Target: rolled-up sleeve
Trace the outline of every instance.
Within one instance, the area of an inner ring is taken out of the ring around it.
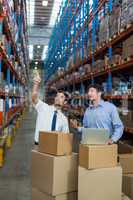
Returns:
[[[120,118],[116,107],[114,106],[113,106],[111,114],[113,129],[113,136],[112,134],[111,139],[115,142],[116,142],[122,137],[124,128],[123,124]]]

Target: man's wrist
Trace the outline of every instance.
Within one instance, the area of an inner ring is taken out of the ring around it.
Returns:
[[[35,85],[39,86],[40,84],[40,82],[36,81],[35,82],[34,80],[33,85]]]
[[[113,143],[117,143],[117,140],[115,138],[111,138],[111,139]]]

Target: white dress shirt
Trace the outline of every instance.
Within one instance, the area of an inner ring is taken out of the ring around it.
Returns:
[[[34,106],[37,112],[36,128],[35,131],[35,142],[39,142],[39,132],[42,131],[49,131],[47,132],[51,131],[52,122],[53,118],[54,112],[56,109],[53,104],[52,106],[51,106],[47,104],[40,100],[39,100],[37,104]],[[56,131],[67,133],[69,133],[69,130],[68,121],[64,114],[59,110],[57,110],[57,116],[56,127]]]

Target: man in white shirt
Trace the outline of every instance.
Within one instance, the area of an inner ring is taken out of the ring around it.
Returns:
[[[66,117],[62,112],[61,110],[64,105],[66,102],[66,94],[62,91],[57,91],[57,93],[54,100],[54,105],[51,106],[40,100],[38,96],[39,96],[39,87],[41,80],[38,74],[34,79],[33,82],[32,97],[32,101],[35,108],[37,112],[37,118],[36,125],[35,136],[34,140],[36,145],[38,145],[39,141],[39,132],[42,131],[57,131],[67,133],[69,133],[69,128],[68,121]]]

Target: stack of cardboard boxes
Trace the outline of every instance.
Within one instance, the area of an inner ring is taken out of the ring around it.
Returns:
[[[109,40],[109,17],[107,14],[106,17],[101,20],[100,25],[98,36],[99,44],[100,47],[102,45]]]
[[[32,167],[31,165],[32,171],[32,200],[76,200],[77,198],[78,180],[77,181],[78,175],[77,177],[78,171],[78,157],[76,153],[72,153],[72,135],[70,134],[66,134],[60,133],[54,132],[56,133],[40,133],[39,144],[39,145],[38,149],[34,150],[32,150]]]
[[[119,3],[117,4],[114,3],[112,13],[110,16],[109,22],[110,28],[110,36],[111,38],[116,36],[118,33],[120,29],[120,20],[121,8]]]
[[[133,199],[133,146],[131,149],[131,145],[125,144],[124,143],[122,144],[121,145],[120,151],[123,154],[119,154],[119,160],[123,170],[123,182],[122,189],[124,193],[132,199]]]
[[[32,200],[77,200],[77,195],[79,200],[121,200],[129,200],[127,196],[133,199],[133,152],[129,153],[126,146],[126,151],[124,147],[119,146],[119,151],[121,150],[122,154],[119,154],[119,159],[121,166],[118,163],[118,156],[117,151],[118,149],[116,144],[110,145],[94,145],[80,144],[79,149],[79,161],[78,158],[78,154],[72,152],[73,135],[55,132],[51,133],[47,133],[41,132],[39,140],[39,145],[36,149],[32,150],[32,162],[31,166],[32,178]],[[122,168],[123,170],[123,192],[128,196],[122,195],[121,197],[122,189]],[[123,154],[123,151],[127,152]]]
[[[81,144],[80,146],[79,153],[79,161],[78,182],[78,200],[89,200],[87,199],[94,200],[121,200],[122,180],[122,168],[118,165],[117,160],[117,145],[85,145]]]

